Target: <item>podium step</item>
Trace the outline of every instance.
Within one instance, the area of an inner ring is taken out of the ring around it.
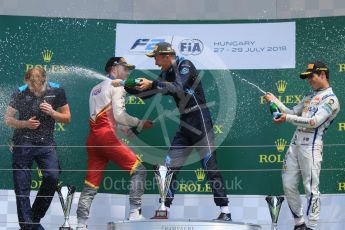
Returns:
[[[114,222],[113,227],[108,226],[108,230],[211,230],[209,229],[216,230],[261,230],[261,226],[257,225],[238,222],[233,222],[213,221],[182,219],[184,220],[154,220],[148,219],[150,220],[136,221],[120,221]]]

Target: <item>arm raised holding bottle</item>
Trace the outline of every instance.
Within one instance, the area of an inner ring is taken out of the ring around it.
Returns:
[[[273,123],[279,123],[288,122],[297,127],[294,133],[285,157],[282,175],[283,189],[295,222],[294,229],[317,229],[318,219],[319,221],[321,203],[320,202],[320,193],[319,189],[321,165],[323,158],[323,143],[324,135],[336,117],[340,110],[339,102],[329,83],[329,70],[326,64],[318,61],[307,64],[307,69],[301,73],[299,77],[306,80],[311,87],[312,91],[305,95],[301,101],[291,109],[289,109],[271,93],[267,93],[264,97],[266,101],[275,104],[282,112],[282,116],[277,119],[273,119]],[[299,185],[301,174],[303,182],[304,189],[309,205],[307,209],[307,221],[305,221],[303,208],[299,193]],[[272,104],[272,109],[275,109]]]
[[[304,102],[302,101],[291,109],[290,109],[283,104],[276,96],[269,92],[267,92],[264,97],[267,103],[269,103],[270,111],[273,116],[273,122],[277,124],[286,122],[286,116],[287,114],[294,115],[300,115],[302,114]]]

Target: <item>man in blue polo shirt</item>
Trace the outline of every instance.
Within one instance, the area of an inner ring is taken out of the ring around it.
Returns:
[[[71,118],[70,110],[66,98],[64,89],[59,86],[59,84],[47,81],[46,72],[43,68],[34,68],[27,71],[24,80],[26,84],[20,87],[13,93],[5,115],[5,122],[7,126],[14,128],[13,143],[13,164],[12,162],[14,185],[16,196],[18,218],[21,230],[40,230],[44,229],[40,223],[50,205],[54,195],[58,181],[59,169],[59,164],[55,148],[54,135],[55,122],[69,123]],[[30,201],[31,173],[32,162],[35,160],[38,166],[42,171],[43,177],[42,183],[36,198],[31,208]]]

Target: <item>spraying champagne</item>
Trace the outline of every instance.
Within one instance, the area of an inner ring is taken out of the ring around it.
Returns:
[[[269,104],[269,108],[272,115],[274,119],[276,119],[280,118],[282,114],[281,115],[281,111],[276,104],[272,101],[270,101]],[[259,91],[265,95],[268,93],[262,89],[258,86],[251,82],[247,80],[242,78],[241,80],[247,83],[248,84],[253,86]]]

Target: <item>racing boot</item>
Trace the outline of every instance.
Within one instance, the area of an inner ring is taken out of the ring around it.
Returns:
[[[232,221],[231,214],[229,213],[222,213],[224,212],[220,213],[220,215],[215,219],[213,220],[220,221]]]
[[[307,230],[307,228],[304,222],[303,224],[295,226],[294,229],[295,230]]]

